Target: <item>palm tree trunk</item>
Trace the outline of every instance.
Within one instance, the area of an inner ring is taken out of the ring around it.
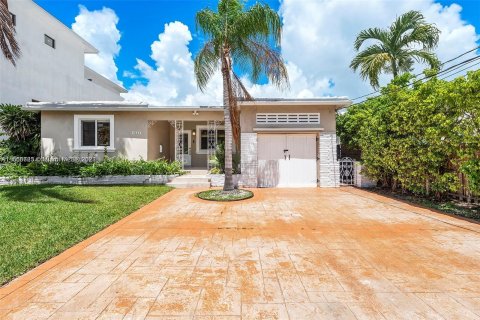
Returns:
[[[394,57],[393,59],[392,57],[391,61],[392,69],[393,78],[395,79],[398,75],[398,68],[397,64]]]
[[[232,91],[230,75],[231,70],[230,69],[229,60],[227,56],[223,54],[222,61],[223,94],[224,111],[225,143],[225,178],[223,190],[226,191],[230,191],[234,190],[233,178],[232,151],[233,140],[231,119],[230,110],[230,94]]]

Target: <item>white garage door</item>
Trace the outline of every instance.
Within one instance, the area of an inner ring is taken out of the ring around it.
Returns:
[[[316,134],[258,134],[258,187],[317,187],[316,137]]]

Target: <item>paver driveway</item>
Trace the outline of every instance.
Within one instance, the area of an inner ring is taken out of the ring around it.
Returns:
[[[254,198],[246,201],[227,204],[207,202],[194,198],[193,191],[175,190],[93,237],[44,264],[0,290],[0,317],[23,319],[185,319],[189,318],[204,319],[386,319],[480,319],[480,226],[356,189],[258,189]]]

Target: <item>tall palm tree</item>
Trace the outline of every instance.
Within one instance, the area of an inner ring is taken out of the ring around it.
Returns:
[[[280,49],[282,25],[279,15],[267,5],[257,3],[245,11],[243,0],[220,0],[216,12],[207,8],[200,11],[196,14],[196,26],[206,37],[206,41],[195,60],[195,74],[199,88],[204,92],[209,81],[217,71],[221,71],[223,82],[223,95],[225,130],[225,176],[224,191],[230,191],[234,189],[232,174],[232,160],[233,138],[238,144],[240,133],[239,119],[240,111],[237,104],[237,99],[253,99],[233,70],[233,65],[239,70],[249,73],[252,81],[257,82],[263,74],[275,85],[280,88],[288,87],[288,76],[286,67],[280,53]]]
[[[15,38],[15,27],[10,12],[9,12],[7,0],[0,0],[0,48],[5,58],[11,62],[15,67],[16,61],[20,55],[20,48]]]
[[[437,45],[439,40],[440,30],[432,24],[427,24],[424,17],[419,11],[409,11],[397,18],[393,24],[387,29],[371,28],[361,31],[356,38],[354,45],[357,52],[366,40],[372,40],[376,42],[357,54],[349,66],[355,71],[360,67],[360,74],[363,79],[368,79],[374,88],[379,88],[379,75],[383,72],[392,74],[394,78],[402,73],[411,71],[415,62],[426,63],[432,68],[439,68],[439,61],[436,56],[432,51]]]

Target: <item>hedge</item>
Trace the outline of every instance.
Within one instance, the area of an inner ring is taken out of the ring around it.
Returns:
[[[53,161],[35,161],[27,164],[11,163],[0,164],[0,176],[7,177],[44,176],[66,176],[95,177],[113,175],[170,175],[182,173],[182,166],[178,161],[170,162],[164,159],[151,161],[141,160],[130,160],[119,158],[105,158],[104,160],[96,162]]]
[[[337,116],[337,130],[342,143],[361,150],[364,172],[372,178],[379,180],[384,187],[398,188],[418,194],[433,195],[439,197],[466,187],[474,194],[480,194],[480,71],[475,71],[451,81],[447,81],[434,78],[425,82],[416,81],[408,74],[398,78],[381,91],[381,96],[350,107],[346,113]],[[460,179],[462,175],[467,179],[467,185]]]

